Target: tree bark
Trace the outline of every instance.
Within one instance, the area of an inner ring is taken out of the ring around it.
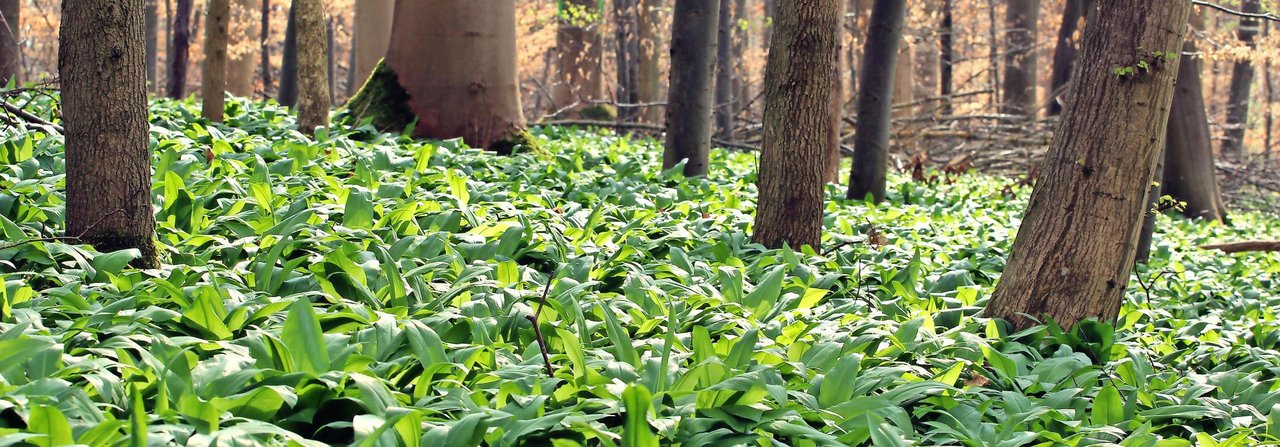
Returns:
[[[570,108],[576,110],[581,110],[594,106],[589,102],[603,99],[604,93],[603,72],[601,68],[603,61],[603,44],[600,29],[600,9],[598,0],[561,0],[561,9],[558,13],[558,23],[556,36],[558,81],[552,87],[553,100],[557,109]]]
[[[1078,48],[1074,37],[1082,20],[1087,16],[1090,0],[1065,0],[1064,5],[1063,20],[1058,33],[1051,71],[1050,96],[1047,111],[1048,116],[1058,116],[1062,111],[1064,106],[1060,100],[1066,93],[1069,83],[1072,70],[1078,57]]]
[[[299,130],[308,134],[314,133],[317,127],[327,127],[330,103],[329,64],[326,56],[328,52],[327,21],[323,0],[294,0],[293,5],[296,32],[297,84],[297,109]]]
[[[395,0],[360,0],[355,3],[355,21],[354,40],[355,64],[353,68],[356,79],[362,82],[370,76],[378,63],[384,56],[390,43],[391,31],[395,9]]]
[[[787,244],[793,247],[820,247],[823,217],[823,173],[827,156],[825,147],[830,115],[823,110],[831,103],[832,87],[835,83],[832,67],[836,65],[836,33],[840,20],[840,0],[795,0],[779,2],[766,70],[765,91],[764,145],[761,152],[759,180],[759,199],[753,241],[774,248]]]
[[[298,54],[296,4],[292,4],[290,8],[286,26],[286,32],[283,45],[279,81],[279,88],[277,100],[280,104],[291,107],[296,105],[298,97]]]
[[[734,63],[732,51],[733,22],[732,8],[734,0],[720,0],[718,16],[714,102],[715,106],[714,119],[716,128],[715,133],[720,139],[732,140],[733,128],[734,97],[733,92],[733,71]]]
[[[156,0],[145,0],[144,13],[145,57],[145,65],[147,80],[149,85],[148,92],[158,88],[158,72],[159,68],[158,61],[158,34],[159,21],[158,6]]]
[[[837,20],[835,27],[833,37],[835,55],[832,62],[832,90],[828,104],[827,142],[823,177],[824,183],[839,183],[839,171],[842,160],[841,150],[841,141],[843,126],[843,112],[844,106],[841,56],[843,49],[843,40],[844,20]],[[843,0],[837,0],[837,17],[844,17],[844,5]]]
[[[1223,146],[1223,153],[1240,159],[1247,154],[1244,139],[1248,125],[1248,115],[1251,90],[1255,75],[1255,69],[1251,59],[1243,58],[1234,62],[1230,85],[1227,108],[1225,139]],[[1241,17],[1237,37],[1245,46],[1252,50],[1256,48],[1255,38],[1259,33],[1260,23],[1255,19]],[[1243,0],[1243,12],[1255,14],[1261,12],[1261,0]]]
[[[1217,181],[1212,141],[1203,93],[1201,78],[1202,68],[1195,42],[1189,39],[1184,43],[1167,130],[1162,194],[1186,203],[1185,216],[1220,221],[1226,218],[1226,210]]]
[[[1009,0],[1006,9],[1006,49],[1005,56],[1004,93],[1001,113],[1027,117],[1034,115],[1036,108],[1036,78],[1037,56],[1036,45],[1040,0]]]
[[[202,110],[202,116],[213,122],[222,122],[225,108],[225,95],[230,16],[230,4],[228,0],[208,0],[207,7],[207,17],[205,30],[205,57],[202,74],[201,88],[203,101]]]
[[[260,32],[261,58],[260,68],[263,84],[263,90],[264,96],[268,96],[273,83],[272,70],[272,66],[270,62],[270,19],[272,7],[271,0],[262,0]]]
[[[639,51],[639,58],[637,74],[637,101],[644,104],[652,104],[661,101],[661,74],[659,66],[662,44],[662,38],[659,29],[662,22],[660,14],[662,4],[661,0],[639,0],[641,9],[638,31]],[[663,108],[649,105],[644,107],[641,113],[642,121],[654,124],[661,123],[664,115]]]
[[[67,0],[62,3],[59,60],[66,157],[66,234],[105,252],[136,248],[142,255],[133,265],[151,268],[160,267],[154,240],[155,221],[151,201],[151,171],[148,135],[144,10],[143,0]]]
[[[186,82],[189,59],[190,36],[191,32],[190,20],[192,12],[192,6],[193,0],[177,0],[174,12],[171,33],[172,41],[168,58],[169,72],[167,93],[170,98],[183,98],[186,94]]]
[[[1073,81],[1091,88],[1072,89],[1018,234],[1002,277],[984,314],[988,317],[1009,320],[1016,330],[1037,324],[1033,319],[1050,318],[1066,329],[1089,317],[1112,324],[1116,318],[1132,271],[1150,183],[1161,147],[1180,59],[1163,56],[1170,51],[1175,54],[1183,43],[1191,1],[1134,2],[1126,0],[1096,0],[1101,11],[1086,26]],[[1137,68],[1133,75],[1116,75],[1116,68],[1150,66],[1150,71]]]
[[[239,97],[248,98],[253,96],[258,59],[256,54],[258,50],[257,45],[253,45],[250,37],[256,25],[256,15],[260,10],[260,0],[236,0],[232,9],[230,28],[230,36],[234,36],[236,43],[229,43],[227,78],[227,91]]]
[[[639,110],[634,104],[639,102],[638,96],[639,48],[637,28],[638,20],[638,0],[614,0],[615,61],[617,81],[616,103],[620,103],[617,113],[619,122],[628,122],[633,121]]]
[[[390,44],[384,63],[375,68],[373,75],[348,103],[347,107],[357,119],[372,118],[374,125],[385,130],[401,131],[414,119],[419,120],[412,135],[421,138],[449,139],[461,137],[469,146],[487,148],[503,153],[512,151],[519,145],[529,144],[521,111],[516,68],[515,0],[479,2],[472,0],[397,0]]]
[[[714,104],[713,88],[713,75],[716,63],[719,0],[676,0],[673,15],[670,74],[664,158],[664,169],[670,169],[685,160],[684,173],[688,176],[702,176],[707,174],[712,128],[711,122]]]
[[[5,8],[0,8],[0,88],[6,87],[11,80],[16,84],[20,82],[21,60],[18,44],[19,37],[17,33],[18,26],[9,24],[11,20],[17,22],[17,14],[11,16],[6,3]],[[16,0],[0,0],[2,3]]]
[[[870,194],[876,202],[884,200],[886,185],[892,106],[894,99],[895,74],[898,70],[899,46],[902,39],[902,30],[905,20],[906,2],[892,1],[878,1],[873,5],[861,66],[857,110],[858,127],[855,135],[853,165],[847,195],[848,199],[862,199]]]

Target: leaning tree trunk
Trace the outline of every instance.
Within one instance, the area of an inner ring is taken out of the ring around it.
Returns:
[[[1235,61],[1232,73],[1227,108],[1225,139],[1222,152],[1241,159],[1246,154],[1244,139],[1247,130],[1250,96],[1255,74],[1255,69],[1251,59],[1247,57]],[[1255,18],[1241,18],[1237,34],[1240,41],[1251,50],[1256,48],[1255,38],[1259,32],[1260,24]],[[1243,0],[1243,12],[1254,14],[1261,12],[1261,0]]]
[[[172,39],[170,51],[167,55],[169,68],[168,85],[168,97],[173,98],[183,98],[186,94],[186,82],[189,58],[190,36],[191,31],[190,22],[193,0],[177,0],[174,12],[171,35]]]
[[[714,115],[715,127],[715,133],[720,139],[731,140],[733,132],[733,115],[734,111],[733,78],[734,63],[732,50],[733,22],[732,8],[734,0],[720,0],[719,7],[717,35],[715,83],[714,97],[715,109]]]
[[[652,105],[662,100],[660,94],[661,76],[659,61],[663,46],[659,27],[662,22],[660,15],[662,4],[661,0],[639,0],[640,6],[638,33],[639,53],[639,58],[637,70],[637,101],[645,105],[641,113],[642,121],[654,124],[662,123],[663,109]]]
[[[260,9],[260,0],[235,0],[230,23],[231,34],[239,44],[231,45],[233,50],[228,52],[227,91],[239,97],[249,98],[253,96],[258,61],[257,56],[256,46],[249,44],[254,29],[256,25],[256,15]]]
[[[281,67],[279,79],[279,88],[277,100],[280,104],[292,107],[296,105],[298,97],[298,44],[296,4],[290,6],[286,27],[286,32],[283,44],[281,60]]]
[[[155,225],[151,197],[151,170],[148,140],[147,93],[145,66],[144,0],[65,0],[62,4],[60,32],[59,67],[66,156],[66,235],[93,246],[100,252],[137,248],[142,256],[133,263],[139,267],[158,268],[159,262],[154,237]]]
[[[330,102],[330,88],[328,80],[329,68],[327,56],[328,51],[327,22],[323,0],[294,0],[292,9],[296,11],[295,20],[297,60],[297,109],[299,130],[309,134],[314,132],[317,127],[327,127]]]
[[[823,173],[823,182],[835,184],[839,182],[839,169],[842,161],[841,146],[842,140],[844,100],[843,95],[843,80],[841,74],[841,59],[844,25],[842,20],[837,20],[833,33],[834,48],[835,54],[831,67],[832,77],[832,90],[828,104],[828,124],[827,128],[826,157]],[[844,17],[844,0],[837,0],[837,17]]]
[[[1057,116],[1063,111],[1063,105],[1059,98],[1065,96],[1069,83],[1072,70],[1078,56],[1078,49],[1074,37],[1081,22],[1087,15],[1090,0],[1065,0],[1062,24],[1059,29],[1053,58],[1047,114],[1051,116]]]
[[[893,95],[906,8],[906,1],[877,1],[873,6],[861,65],[857,107],[857,129],[855,134],[853,164],[847,195],[849,199],[862,199],[870,194],[877,203],[885,198]]]
[[[529,144],[521,111],[516,66],[515,0],[497,0],[482,2],[471,0],[397,0],[390,47],[383,63],[376,67],[371,77],[347,105],[350,115],[357,120],[371,118],[375,126],[384,130],[401,131],[416,118],[418,122],[412,134],[417,137],[443,139],[462,137],[468,145],[492,149],[501,153],[513,151],[520,145]]]
[[[689,176],[702,176],[707,174],[712,128],[711,122],[714,104],[713,83],[717,46],[717,31],[719,0],[676,0],[673,15],[671,51],[671,61],[664,158],[664,170],[673,167],[685,160],[684,173]]]
[[[1040,0],[1008,0],[1005,18],[1006,36],[1005,68],[1001,114],[1028,117],[1035,114],[1036,105],[1036,80],[1037,54],[1036,45]]]
[[[590,118],[602,118],[591,111],[601,110],[593,101],[604,100],[604,84],[602,67],[603,53],[599,0],[560,0],[556,38],[557,55],[556,66],[559,78],[552,87],[552,97],[557,110],[566,108],[582,112]]]
[[[7,8],[0,8],[0,88],[4,87],[12,80],[15,84],[19,82],[20,64],[20,54],[18,44],[17,26],[9,23],[11,21],[17,22],[17,14],[11,15]],[[0,0],[0,2],[8,1],[17,2],[13,0]]]
[[[390,43],[391,31],[395,9],[395,0],[362,0],[355,3],[355,11],[354,50],[355,56],[355,64],[353,68],[357,82],[362,82],[370,76],[378,63],[384,56]]]
[[[1049,318],[1068,329],[1083,319],[1094,318],[1110,323],[1116,319],[1132,270],[1150,182],[1160,151],[1180,60],[1176,56],[1182,43],[1192,5],[1189,0],[1138,2],[1127,0],[1097,0],[1102,12],[1086,25],[1074,81],[1089,88],[1072,89],[1052,143],[1003,274],[985,311],[986,316],[1011,321],[1016,329],[1036,325],[1035,319]],[[1117,75],[1117,68],[1136,67],[1132,74]]]
[[[229,28],[230,18],[230,5],[229,0],[208,0],[207,7],[207,17],[205,29],[205,60],[203,66],[201,86],[203,102],[202,111],[202,116],[214,122],[222,122],[225,108],[225,95]]]
[[[831,101],[836,51],[836,31],[840,21],[840,0],[793,0],[779,2],[766,69],[765,88],[764,145],[761,152],[759,179],[759,196],[753,241],[774,248],[787,244],[795,248],[820,246],[823,218],[823,173],[827,154],[825,149],[830,115],[825,112]]]
[[[1202,68],[1195,42],[1189,39],[1184,44],[1167,129],[1162,193],[1187,204],[1184,213],[1189,217],[1220,221],[1226,219],[1226,210],[1217,181],[1211,133],[1205,107],[1201,77]]]

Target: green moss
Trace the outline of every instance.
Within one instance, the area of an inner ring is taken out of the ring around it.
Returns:
[[[507,137],[491,143],[487,149],[491,150],[500,155],[512,155],[523,149],[535,153],[542,154],[546,152],[540,145],[535,137],[530,132],[522,129]]]
[[[613,121],[617,119],[618,113],[614,106],[607,104],[599,104],[583,108],[578,112],[581,117],[585,119],[600,121]]]
[[[385,65],[385,61],[380,61],[369,78],[356,94],[350,99],[340,112],[338,120],[344,124],[356,126],[368,119],[379,131],[396,133],[401,132],[414,121],[415,116],[408,103],[410,95],[400,84],[396,72]]]
[[[98,252],[105,253],[128,249],[137,249],[142,253],[140,257],[130,262],[130,266],[142,269],[155,269],[161,267],[159,256],[154,239],[150,237],[145,237],[133,235],[124,235],[110,233],[81,237],[80,242],[93,246]]]

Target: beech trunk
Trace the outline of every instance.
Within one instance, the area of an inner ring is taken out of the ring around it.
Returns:
[[[841,60],[844,25],[843,20],[837,20],[833,34],[834,48],[835,55],[833,59],[831,70],[832,74],[832,90],[828,104],[828,117],[826,154],[823,175],[823,180],[827,183],[839,183],[839,171],[842,160],[841,147],[841,141],[843,126],[843,112],[844,106],[842,68]],[[844,4],[843,0],[838,0],[837,9],[837,16],[844,17]]]
[[[1015,328],[1025,328],[1049,318],[1067,329],[1084,319],[1095,318],[1108,324],[1115,321],[1130,278],[1147,203],[1149,187],[1163,143],[1161,136],[1167,123],[1180,58],[1164,57],[1164,53],[1177,53],[1185,38],[1186,25],[1192,6],[1190,1],[1135,2],[1127,0],[1095,0],[1101,10],[1086,26],[1073,80],[1090,88],[1072,89],[1018,234],[1004,272],[985,311],[985,316],[1009,320]],[[1118,77],[1116,67],[1139,66],[1143,61],[1152,69]]]
[[[733,22],[732,8],[734,0],[720,0],[718,17],[714,100],[715,106],[714,118],[716,135],[722,139],[731,140],[733,131],[734,98],[733,91],[733,77],[734,63],[732,50]]]
[[[253,33],[257,25],[257,15],[260,10],[260,0],[234,0],[231,14],[230,35],[233,40],[229,42],[227,77],[227,91],[239,97],[249,98],[253,96],[258,66],[258,46],[251,44]]]
[[[1006,9],[1005,23],[1006,27],[1006,40],[1003,93],[1001,113],[1025,117],[1034,115],[1036,108],[1036,85],[1037,55],[1036,44],[1040,4],[1040,0],[1009,0]]]
[[[395,0],[361,0],[356,2],[355,9],[354,51],[355,63],[353,68],[357,82],[362,82],[370,76],[380,60],[384,57],[390,43],[392,25],[395,11]]]
[[[662,0],[639,0],[641,9],[638,28],[639,58],[637,74],[637,101],[644,104],[641,114],[642,121],[655,124],[661,123],[664,115],[664,109],[653,104],[662,100],[661,93],[661,73],[659,64],[663,46],[660,28],[662,23],[661,14]]]
[[[1224,154],[1239,158],[1247,154],[1244,140],[1248,124],[1249,103],[1251,99],[1251,91],[1255,75],[1255,68],[1251,59],[1246,58],[1235,61],[1232,73],[1227,108],[1225,139],[1223,146]],[[1260,23],[1255,19],[1244,17],[1240,19],[1237,37],[1245,46],[1251,49],[1257,48],[1255,39],[1260,30]],[[1261,12],[1261,0],[1243,0],[1243,12],[1255,14]]]
[[[148,141],[147,90],[145,67],[144,0],[67,0],[62,3],[60,33],[59,65],[66,158],[66,235],[91,245],[101,253],[136,248],[142,256],[133,263],[141,267],[160,267],[154,240],[155,223],[151,198],[151,168]]]
[[[895,78],[898,70],[899,50],[905,18],[906,2],[894,1],[877,1],[872,8],[861,66],[857,105],[857,127],[854,143],[853,167],[847,193],[847,198],[860,200],[869,195],[877,202],[884,200],[885,196]],[[909,68],[900,71],[910,72]]]
[[[312,133],[319,127],[327,127],[330,102],[330,93],[328,53],[327,20],[323,0],[294,0],[292,9],[296,11],[295,20],[297,63],[297,109],[299,130],[308,134]]]
[[[177,0],[172,19],[171,44],[167,55],[168,69],[168,84],[167,93],[170,98],[183,98],[186,94],[186,87],[191,31],[190,21],[192,13],[192,6],[193,0]]]
[[[1162,194],[1186,203],[1185,213],[1188,217],[1222,221],[1226,216],[1226,210],[1217,181],[1211,133],[1205,107],[1201,77],[1202,65],[1195,42],[1188,39],[1184,44],[1175,88],[1175,92],[1167,127]]]
[[[205,57],[203,66],[201,86],[203,102],[202,107],[202,116],[214,122],[222,122],[225,108],[225,95],[230,14],[230,0],[208,0],[204,47]]]
[[[701,176],[707,174],[712,128],[712,115],[714,106],[713,79],[716,61],[719,0],[675,0],[671,45],[671,60],[664,158],[664,170],[673,167],[685,160],[684,173],[688,176]]]
[[[292,107],[296,104],[298,97],[298,70],[297,13],[297,4],[292,4],[290,8],[286,25],[286,29],[281,58],[281,67],[279,75],[279,88],[277,100],[280,104]]]

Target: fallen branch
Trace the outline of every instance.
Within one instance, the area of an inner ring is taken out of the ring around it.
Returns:
[[[1217,250],[1229,254],[1233,253],[1256,252],[1275,252],[1280,251],[1280,241],[1245,241],[1230,243],[1201,245],[1199,248],[1206,250]]]
[[[3,101],[0,101],[0,108],[2,108],[6,111],[19,118],[30,123],[48,127],[53,129],[60,133],[65,133],[64,127],[45,120],[18,107]]]

